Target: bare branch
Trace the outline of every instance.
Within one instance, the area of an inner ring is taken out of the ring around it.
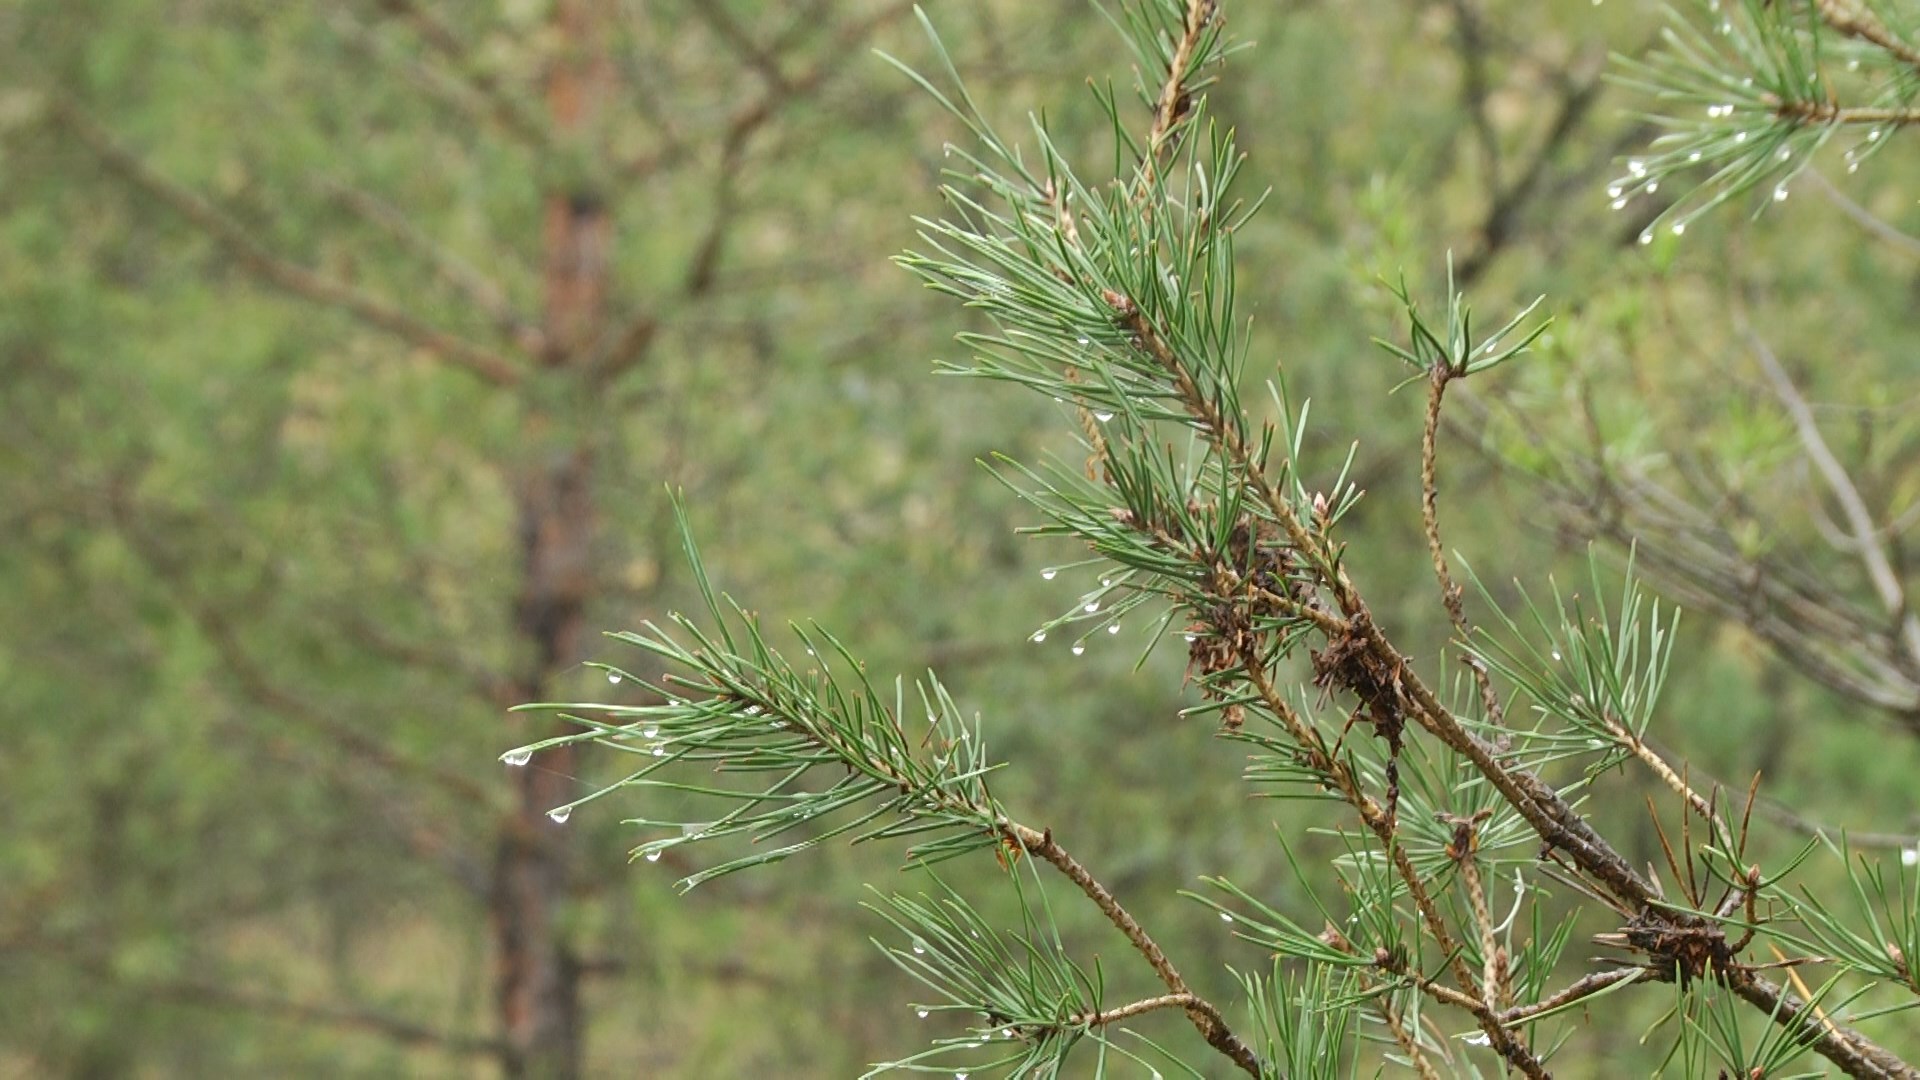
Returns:
[[[111,170],[143,192],[163,202],[206,233],[264,281],[309,302],[346,313],[367,326],[388,333],[496,386],[511,386],[520,380],[522,369],[505,356],[473,344],[430,325],[390,303],[275,254],[252,236],[246,227],[197,194],[162,177],[143,160],[112,138],[101,126],[69,101],[57,99],[52,113]]]
[[[387,235],[394,242],[431,268],[444,281],[455,288],[490,320],[502,337],[528,356],[539,356],[546,346],[541,330],[514,308],[505,288],[421,229],[404,211],[368,192],[331,178],[322,178],[316,182],[330,198]]]
[[[1843,193],[1818,170],[1810,169],[1805,171],[1817,189],[1849,218],[1870,234],[1907,255],[1920,256],[1920,240],[1898,230]]]
[[[1887,614],[1894,620],[1904,643],[1908,670],[1920,669],[1920,617],[1910,608],[1903,583],[1893,567],[1875,521],[1844,466],[1836,458],[1820,432],[1812,412],[1780,362],[1762,338],[1748,328],[1747,337],[1762,370],[1792,420],[1805,451],[1841,507],[1858,556]]]
[[[291,722],[324,735],[336,749],[367,764],[403,776],[431,782],[456,796],[481,807],[494,805],[499,793],[469,777],[401,754],[383,740],[362,731],[323,708],[282,688],[260,667],[241,642],[241,638],[221,612],[194,594],[181,568],[145,537],[122,499],[114,498],[111,503],[114,526],[123,538],[173,596],[176,604],[207,640],[242,693],[253,702]]]
[[[753,98],[736,106],[721,126],[719,142],[723,146],[751,136],[782,109],[793,106],[819,90],[843,69],[847,59],[861,43],[881,27],[899,18],[912,9],[914,0],[893,0],[863,18],[849,21],[825,48],[828,58],[808,70],[788,78],[780,89],[767,88]],[[693,148],[687,143],[677,143],[630,161],[619,173],[630,183],[642,181],[675,164]]]
[[[383,1010],[298,1001],[203,980],[173,980],[140,983],[138,992],[176,1002],[257,1013],[297,1023],[330,1027],[383,1038],[409,1046],[465,1056],[501,1056],[506,1046],[498,1039],[443,1031],[397,1018]]]
[[[1256,1053],[1232,1032],[1219,1008],[1192,992],[1185,980],[1153,938],[1092,874],[1054,840],[1051,831],[1038,831],[1016,822],[1005,822],[1002,827],[1006,839],[1036,857],[1051,864],[1078,887],[1126,937],[1160,977],[1172,995],[1177,996],[1190,1021],[1209,1044],[1255,1078],[1265,1075]]]
[[[452,27],[415,0],[377,0],[385,12],[406,22],[431,51],[447,62],[457,76],[460,85],[486,103],[488,113],[502,128],[537,150],[552,151],[554,144],[552,132],[541,117],[514,94],[510,93],[491,75],[473,64],[467,47]]]

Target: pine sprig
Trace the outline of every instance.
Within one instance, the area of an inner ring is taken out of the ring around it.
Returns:
[[[1616,210],[1665,186],[1686,189],[1639,238],[1649,244],[1661,223],[1678,235],[1702,215],[1753,190],[1771,185],[1769,196],[1754,211],[1787,197],[1793,179],[1831,139],[1852,136],[1845,158],[1850,172],[1886,146],[1893,131],[1920,121],[1920,71],[1912,45],[1889,24],[1911,23],[1911,15],[1895,19],[1891,6],[1871,8],[1855,0],[1810,0],[1801,4],[1763,0],[1696,0],[1686,13],[1671,7],[1661,47],[1645,60],[1618,58],[1616,81],[1644,95],[1655,105],[1646,118],[1664,129],[1646,155],[1629,159],[1626,174],[1611,182],[1606,193]]]
[[[713,801],[727,809],[712,820],[670,821],[636,818],[629,823],[670,833],[641,845],[634,852],[651,860],[686,844],[743,836],[757,849],[682,879],[683,890],[733,872],[784,859],[836,837],[851,835],[854,842],[921,836],[907,851],[908,861],[927,865],[1000,844],[1005,817],[987,789],[986,777],[1001,765],[990,758],[981,728],[967,723],[945,687],[932,674],[916,685],[911,710],[903,679],[885,700],[843,643],[819,628],[792,628],[808,659],[798,668],[770,643],[757,619],[712,589],[681,515],[681,530],[696,582],[708,605],[706,625],[678,613],[669,616],[670,629],[648,622],[641,631],[608,635],[653,655],[670,670],[656,682],[601,664],[615,682],[630,681],[665,703],[656,705],[533,703],[520,709],[556,711],[583,730],[509,751],[502,760],[521,765],[549,747],[582,741],[651,759],[636,772],[551,812],[561,822],[576,808],[624,789],[675,791]],[[707,784],[667,778],[696,763],[718,778]],[[925,729],[910,734],[905,717],[912,711],[925,717]],[[759,847],[798,831],[804,838],[777,846]],[[771,777],[742,785],[723,782],[744,775]]]

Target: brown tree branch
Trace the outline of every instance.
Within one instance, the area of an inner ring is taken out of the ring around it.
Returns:
[[[1233,1032],[1218,1008],[1192,992],[1185,980],[1153,938],[1092,874],[1055,841],[1050,830],[1038,831],[1010,820],[1001,825],[1006,838],[1034,856],[1049,863],[1070,880],[1100,909],[1147,961],[1172,994],[1180,997],[1182,1010],[1207,1042],[1254,1078],[1265,1075],[1256,1053]]]
[[[1457,375],[1443,361],[1435,363],[1429,374],[1429,391],[1421,444],[1421,490],[1422,518],[1430,557],[1445,609],[1463,649],[1471,639],[1471,629],[1465,614],[1462,591],[1451,574],[1441,536],[1438,515],[1438,463],[1437,442],[1446,387]],[[1486,666],[1478,657],[1468,653],[1463,656],[1480,692],[1482,708],[1488,721],[1496,725],[1504,724],[1503,710]]]
[[[1807,403],[1776,356],[1761,337],[1747,329],[1748,342],[1771,387],[1789,415],[1807,455],[1839,504],[1856,547],[1856,553],[1905,648],[1908,671],[1920,670],[1920,615],[1911,610],[1903,581],[1893,567],[1874,520],[1851,477],[1828,446]],[[1744,317],[1736,306],[1736,320],[1744,324]]]
[[[543,332],[515,308],[504,287],[421,229],[405,212],[370,193],[329,177],[316,181],[329,198],[379,230],[420,261],[486,315],[499,334],[526,356],[539,356],[545,348]]]
[[[492,75],[474,65],[468,47],[451,26],[416,0],[378,0],[380,10],[405,22],[428,48],[448,64],[459,84],[486,104],[488,113],[502,129],[516,136],[535,150],[552,152],[555,142],[552,131],[537,112],[527,107],[522,99],[509,91]]]
[[[1814,6],[1823,21],[1839,33],[1872,44],[1920,71],[1920,50],[1894,36],[1861,0],[1814,0]]]
[[[789,77],[781,89],[764,89],[756,96],[736,106],[719,128],[721,146],[748,137],[782,110],[800,102],[815,93],[844,69],[846,59],[861,43],[878,29],[912,10],[914,0],[893,0],[862,18],[849,21],[826,46],[828,59],[797,75]],[[633,159],[618,171],[628,184],[640,182],[675,164],[692,149],[687,143],[677,143]]]
[[[432,783],[459,798],[480,806],[494,806],[498,793],[470,777],[400,754],[383,740],[359,730],[323,708],[282,688],[261,668],[241,642],[241,637],[219,609],[195,594],[183,569],[146,536],[122,497],[110,497],[109,510],[115,530],[173,597],[175,605],[202,634],[244,696],[286,720],[325,736],[334,748],[367,764],[399,776]]]
[[[1875,215],[1843,193],[1817,169],[1806,169],[1805,173],[1817,189],[1849,218],[1867,232],[1902,253],[1912,256],[1920,256],[1920,239],[1899,230]]]
[[[56,98],[52,113],[66,129],[93,152],[105,166],[144,193],[163,202],[200,229],[264,281],[303,300],[350,315],[367,326],[399,338],[449,364],[472,373],[491,385],[510,386],[519,381],[523,370],[509,358],[438,329],[386,301],[275,254],[254,237],[245,226],[197,194],[161,176],[70,101]]]
[[[139,993],[186,1004],[251,1012],[301,1024],[331,1027],[386,1039],[416,1048],[429,1049],[453,1055],[499,1057],[506,1049],[499,1039],[444,1031],[407,1021],[375,1009],[298,1001],[203,980],[170,980],[138,983],[135,988]]]

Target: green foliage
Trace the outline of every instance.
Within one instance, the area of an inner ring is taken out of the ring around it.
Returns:
[[[1889,621],[1781,402],[1750,366],[1748,333],[1770,339],[1896,551],[1916,496],[1903,229],[1912,232],[1910,4],[1685,4],[1649,53],[1645,4],[1226,5],[1188,59],[1193,112],[1142,180],[1150,125],[1185,12],[1170,2],[1059,11],[997,0],[929,8],[947,43],[929,51],[905,16],[874,41],[928,75],[919,88],[830,30],[888,5],[664,4],[626,11],[614,50],[621,98],[595,148],[616,160],[681,148],[649,181],[611,183],[615,306],[663,314],[650,362],[590,394],[544,378],[527,389],[554,426],[529,439],[519,398],[493,394],[354,319],[274,290],[193,222],[109,172],[51,108],[66,97],[164,177],[235,217],[263,245],[478,341],[504,340],[462,265],[523,311],[540,306],[544,191],[606,167],[596,154],[526,142],[511,115],[539,119],[552,38],[544,5],[27,2],[0,18],[0,498],[0,665],[7,842],[0,845],[0,1066],[37,1075],[468,1075],[492,1059],[495,956],[483,897],[513,771],[486,759],[550,744],[525,712],[502,721],[497,677],[518,671],[515,475],[578,439],[600,463],[592,625],[642,627],[554,686],[593,748],[554,803],[575,843],[555,919],[588,975],[587,1072],[841,1076],[928,1044],[925,1069],[1210,1076],[1230,1068],[1170,1005],[1107,1027],[1090,1014],[1166,992],[1097,906],[982,829],[987,802],[1069,842],[1257,1055],[1289,1076],[1400,1074],[1415,1067],[1379,1011],[1394,1008],[1442,1076],[1500,1069],[1468,1014],[1420,985],[1455,985],[1390,860],[1402,852],[1454,926],[1474,926],[1454,822],[1474,820],[1475,865],[1524,1010],[1596,967],[1629,975],[1515,1025],[1563,1077],[1830,1067],[1794,1052],[1813,1030],[1697,981],[1670,996],[1609,937],[1624,921],[1541,861],[1538,834],[1458,749],[1414,730],[1395,751],[1342,689],[1311,686],[1318,632],[1303,612],[1249,611],[1283,704],[1398,822],[1391,850],[1362,829],[1281,713],[1233,670],[1181,669],[1221,645],[1206,558],[1240,573],[1283,544],[1234,542],[1243,519],[1278,526],[1275,501],[1334,538],[1277,576],[1288,584],[1345,569],[1449,713],[1566,798],[1682,908],[1785,954],[1828,1013],[1912,1058],[1914,841],[1903,660],[1874,643]],[[1439,362],[1458,373],[1441,434],[1445,543],[1486,573],[1465,640],[1450,640],[1417,533],[1419,393],[1384,394]],[[835,627],[776,648],[731,601],[683,625],[663,613],[706,605],[678,557],[669,484],[735,595]],[[705,18],[721,12],[790,76],[831,73],[726,159],[719,133],[768,84]],[[1101,290],[1130,297],[1273,488],[1262,499]],[[873,918],[848,902],[916,845],[965,856],[880,897],[884,954],[859,948]],[[1672,794],[1606,720],[1680,769],[1728,827],[1674,828]],[[884,261],[935,184],[948,202],[901,261],[935,291],[917,299]],[[1510,326],[1487,373],[1465,292],[1482,311],[1554,311]],[[913,374],[957,321],[966,354],[939,366],[986,382]],[[450,62],[398,10],[436,15],[467,52]],[[723,220],[711,294],[679,293]],[[1753,908],[1714,914],[1750,865],[1764,866]],[[1478,657],[1498,682],[1499,726],[1462,661]],[[1764,773],[1750,828],[1724,792]],[[807,858],[764,875],[712,875],[804,848]],[[1586,562],[1578,592],[1520,588]],[[941,675],[872,684],[840,640],[878,669]],[[1782,625],[1833,645],[1803,665]],[[1237,920],[1178,894],[1204,878]],[[1683,566],[1711,567],[1719,590],[1684,591]],[[1356,914],[1353,955],[1319,939]],[[1482,972],[1482,936],[1461,934],[1457,959]],[[1410,368],[1363,361],[1374,333]],[[1082,229],[1063,245],[1049,184]],[[1164,525],[1165,548],[1118,516]],[[1622,54],[1597,87],[1601,42]]]

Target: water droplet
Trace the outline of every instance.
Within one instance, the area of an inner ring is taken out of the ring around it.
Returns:
[[[1485,1032],[1479,1032],[1467,1037],[1464,1041],[1467,1045],[1482,1046],[1486,1046],[1490,1045],[1490,1036]]]
[[[622,681],[622,674],[610,671],[607,675],[608,683],[617,684]]]
[[[1734,140],[1736,144],[1743,143],[1748,139],[1748,132],[1744,131],[1740,131],[1735,133]]]
[[[1628,201],[1625,197],[1620,197],[1612,201],[1611,208],[1616,211],[1623,209],[1627,205]]]
[[[520,747],[501,755],[500,760],[510,767],[524,767],[530,762],[533,752],[531,747]]]
[[[1120,625],[1117,623],[1111,623],[1107,628],[1107,632],[1111,635],[1120,633]]]
[[[1908,848],[1902,850],[1901,857],[1901,862],[1903,866],[1911,866],[1920,865],[1920,848]]]
[[[969,1073],[962,1071],[956,1071],[954,1074],[954,1080],[968,1080]]]
[[[1072,654],[1076,656],[1083,655],[1085,651],[1085,645],[1077,643],[1071,649]]]
[[[1234,917],[1229,912],[1220,912],[1220,919],[1224,922],[1231,923],[1234,921]]]
[[[1645,186],[1644,190],[1648,194],[1652,194],[1658,191],[1658,181],[1649,181]]]
[[[1556,649],[1551,652],[1552,659],[1557,662],[1562,660],[1562,654]]]
[[[1610,198],[1618,198],[1624,193],[1624,189],[1622,185],[1614,184],[1607,187],[1607,193]]]
[[[1733,27],[1730,21],[1722,21],[1719,26],[1719,32],[1723,35],[1731,35]]]
[[[656,849],[646,853],[645,858],[647,862],[658,862],[662,855],[662,851]]]
[[[1651,244],[1653,239],[1651,231],[1643,231],[1638,238],[1638,242],[1643,246]]]
[[[1031,640],[1036,643],[1044,642],[1047,636],[1045,631],[1037,631],[1031,636]]]
[[[1100,582],[1103,587],[1110,587],[1111,583],[1111,579],[1107,577],[1101,577]]]
[[[1114,415],[1111,411],[1097,411],[1093,413],[1097,421],[1104,423],[1111,421]]]
[[[1082,346],[1090,345],[1090,339],[1086,337],[1077,337],[1077,343]]]
[[[1672,233],[1677,236],[1684,234],[1686,227],[1686,222],[1676,222],[1671,229]]]
[[[1848,164],[1847,169],[1847,173],[1857,173],[1860,164],[1856,161]]]
[[[1791,158],[1791,149],[1786,147],[1781,147],[1777,153],[1777,160],[1786,161]]]
[[[1869,131],[1866,139],[1870,142],[1878,141],[1881,137],[1882,133],[1880,129],[1876,128]]]
[[[1057,568],[1050,567],[1042,570],[1040,575],[1043,580],[1053,580],[1056,576],[1058,572]]]
[[[572,810],[572,806],[562,806],[549,811],[548,816],[555,824],[563,824],[570,818]]]
[[[1083,607],[1083,611],[1087,613],[1093,613],[1097,611],[1099,607],[1099,603],[1096,601],[1087,603]]]
[[[1192,633],[1187,633],[1183,635],[1186,642],[1191,643],[1197,640],[1197,635]]]
[[[651,739],[656,737],[659,733],[659,729],[657,725],[648,725],[642,729],[642,734],[643,738]]]
[[[930,1010],[923,1008],[915,1010],[917,1017],[924,1020],[930,1015]]]
[[[1698,163],[1702,158],[1703,154],[1699,151],[1695,151],[1689,154],[1688,161],[1691,163]]]
[[[665,757],[667,752],[664,744],[656,743],[650,749],[652,756],[659,757]]]
[[[1860,69],[1861,63],[1858,59],[1852,59],[1847,62],[1846,67],[1847,71],[1857,71]]]
[[[759,716],[763,711],[762,706],[756,704],[746,707],[745,714],[749,716]]]
[[[917,955],[925,955],[925,950],[923,946],[919,944],[915,944],[912,948],[913,953]]]
[[[1778,202],[1788,199],[1789,191],[1787,186],[1784,182],[1776,186],[1772,194],[1773,201]]]

